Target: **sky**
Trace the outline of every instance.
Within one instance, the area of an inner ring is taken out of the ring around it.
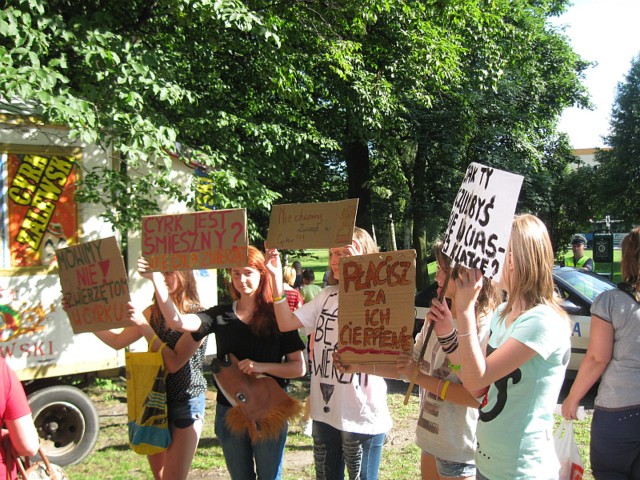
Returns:
[[[637,25],[640,20],[640,0],[573,0],[573,3],[562,16],[553,20],[553,24],[566,26],[565,33],[569,38],[573,49],[586,60],[598,64],[587,69],[583,82],[589,91],[594,108],[592,111],[570,107],[562,114],[559,130],[568,133],[572,147],[576,149],[600,147],[605,146],[601,136],[608,134],[611,108],[615,99],[616,87],[619,82],[623,82],[630,68],[632,58],[640,53],[640,30]]]

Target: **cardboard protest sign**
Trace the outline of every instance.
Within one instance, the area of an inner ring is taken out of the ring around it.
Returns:
[[[142,255],[148,260],[152,271],[168,271],[242,267],[247,264],[248,235],[246,225],[246,209],[230,209],[228,210],[211,210],[192,213],[148,216],[142,218]]]
[[[295,249],[314,248],[329,248],[340,247],[351,243],[354,229],[358,203],[358,198],[333,202],[272,205],[269,229],[266,244],[271,248]]]
[[[109,237],[56,250],[56,256],[58,261],[60,281],[64,300],[67,306],[67,312],[74,333],[90,332],[123,327],[132,324],[127,318],[128,304],[130,299],[127,275],[121,253],[115,237]]]
[[[523,178],[522,176],[482,165],[478,163],[470,163],[454,203],[443,243],[443,252],[455,262],[469,268],[480,269],[486,277],[498,280],[501,272],[510,235],[512,223]]]
[[[398,354],[411,352],[413,347],[414,301],[415,292],[416,254],[415,250],[403,250],[342,258],[340,263],[339,324],[339,351],[343,363],[367,363],[371,364],[394,363]]]

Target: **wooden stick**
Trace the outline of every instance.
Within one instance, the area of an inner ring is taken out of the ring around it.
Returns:
[[[404,405],[407,405],[418,376],[420,371],[420,364],[424,355],[434,328],[434,322],[429,322],[425,338],[414,370],[404,399]],[[451,276],[452,268],[448,268],[448,272],[442,287],[440,295],[438,297],[438,301],[442,303]]]

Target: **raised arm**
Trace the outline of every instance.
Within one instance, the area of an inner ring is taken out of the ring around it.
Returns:
[[[144,257],[140,257],[138,261],[138,271],[143,278],[152,280],[155,291],[156,300],[168,327],[177,330],[195,332],[201,327],[201,319],[195,314],[181,314],[172,299],[165,283],[164,278],[160,272],[152,272],[149,267],[149,263]]]
[[[95,336],[99,338],[104,343],[112,348],[119,350],[130,345],[141,338],[141,334],[137,327],[132,326],[121,329],[97,331],[93,332]],[[128,310],[129,319],[132,320],[136,317],[135,309],[132,303],[129,303]]]
[[[456,317],[458,321],[458,331],[459,352],[461,363],[461,377],[465,386],[472,390],[479,390],[504,377],[534,357],[537,352],[514,338],[510,338],[486,358],[483,351],[478,338],[477,326],[474,306],[482,285],[482,273],[478,270],[472,270],[461,274],[456,281]]]
[[[288,304],[284,290],[282,275],[282,267],[280,259],[280,255],[277,249],[267,249],[266,254],[266,265],[269,273],[274,299],[279,298],[280,300],[274,301],[274,309],[279,330],[283,332],[295,330],[302,327],[302,323],[291,311]]]
[[[183,333],[173,349],[167,347],[162,349],[162,354],[165,365],[170,373],[174,373],[181,369],[192,357],[203,342],[204,338],[199,341],[194,340],[190,332]],[[139,334],[143,336],[150,345],[151,351],[157,351],[161,346],[163,342],[158,338],[155,332],[148,322],[150,317],[150,308],[146,308],[142,315],[138,315],[135,320]]]

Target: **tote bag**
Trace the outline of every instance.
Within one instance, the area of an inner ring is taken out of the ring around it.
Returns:
[[[168,425],[166,390],[166,371],[161,353],[162,347],[156,352],[126,352],[126,359],[128,423],[129,442],[132,449],[138,454],[151,455],[161,452],[167,449],[171,441],[170,431]]]
[[[563,420],[554,433],[554,438],[555,448],[560,464],[559,480],[581,480],[584,472],[583,465],[578,448],[575,441],[572,421]]]

